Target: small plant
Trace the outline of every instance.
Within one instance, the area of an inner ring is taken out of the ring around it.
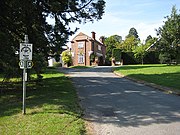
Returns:
[[[55,62],[53,65],[53,67],[62,67],[62,63],[58,62]]]

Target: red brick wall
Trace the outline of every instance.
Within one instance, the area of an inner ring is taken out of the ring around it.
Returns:
[[[104,61],[102,62],[105,62],[105,56],[106,50],[105,46],[91,38],[87,36],[82,33],[78,34],[73,40],[71,46],[71,50],[74,54],[73,59],[73,64],[71,65],[78,66],[76,65],[90,66],[90,60],[89,51],[94,51],[94,53],[99,52],[97,53],[103,54],[103,59]],[[80,53],[84,54],[84,63],[80,64],[78,62],[78,54],[80,54]],[[78,42],[84,42],[84,47],[80,49],[79,47],[78,49]],[[101,47],[101,50],[98,50],[98,45],[102,46]],[[92,42],[94,42],[94,50],[91,49],[93,49],[92,46]]]

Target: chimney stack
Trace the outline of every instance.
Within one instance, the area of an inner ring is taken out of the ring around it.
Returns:
[[[101,36],[99,40],[100,40],[102,44],[104,44],[104,40],[105,40],[104,36]]]
[[[95,35],[96,33],[92,31],[91,34],[92,32],[92,37],[95,41]]]

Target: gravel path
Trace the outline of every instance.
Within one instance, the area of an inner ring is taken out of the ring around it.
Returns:
[[[153,88],[136,83],[121,77],[114,75],[111,71],[111,67],[95,67],[97,68],[81,69],[64,69],[63,71],[70,76],[77,89],[81,104],[85,114],[85,118],[88,122],[91,134],[96,135],[180,135],[180,98],[179,96],[164,94],[164,93]]]

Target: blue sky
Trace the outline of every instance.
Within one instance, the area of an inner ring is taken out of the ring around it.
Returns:
[[[90,22],[85,24],[74,24],[70,25],[72,29],[73,28],[78,27],[80,28],[75,35],[74,35],[69,39],[71,40],[74,36],[80,32],[82,32],[90,36],[92,31],[96,31],[96,37],[99,38],[100,36],[104,36],[108,37],[116,34],[122,36],[124,40],[125,37],[128,33],[130,28],[134,27],[137,31],[139,36],[142,41],[145,40],[148,35],[156,36],[156,31],[154,30],[163,25],[164,17],[171,14],[171,10],[173,5],[176,5],[176,9],[180,9],[180,0],[105,0],[106,2],[105,14],[102,18],[102,20],[96,21],[93,23]]]

